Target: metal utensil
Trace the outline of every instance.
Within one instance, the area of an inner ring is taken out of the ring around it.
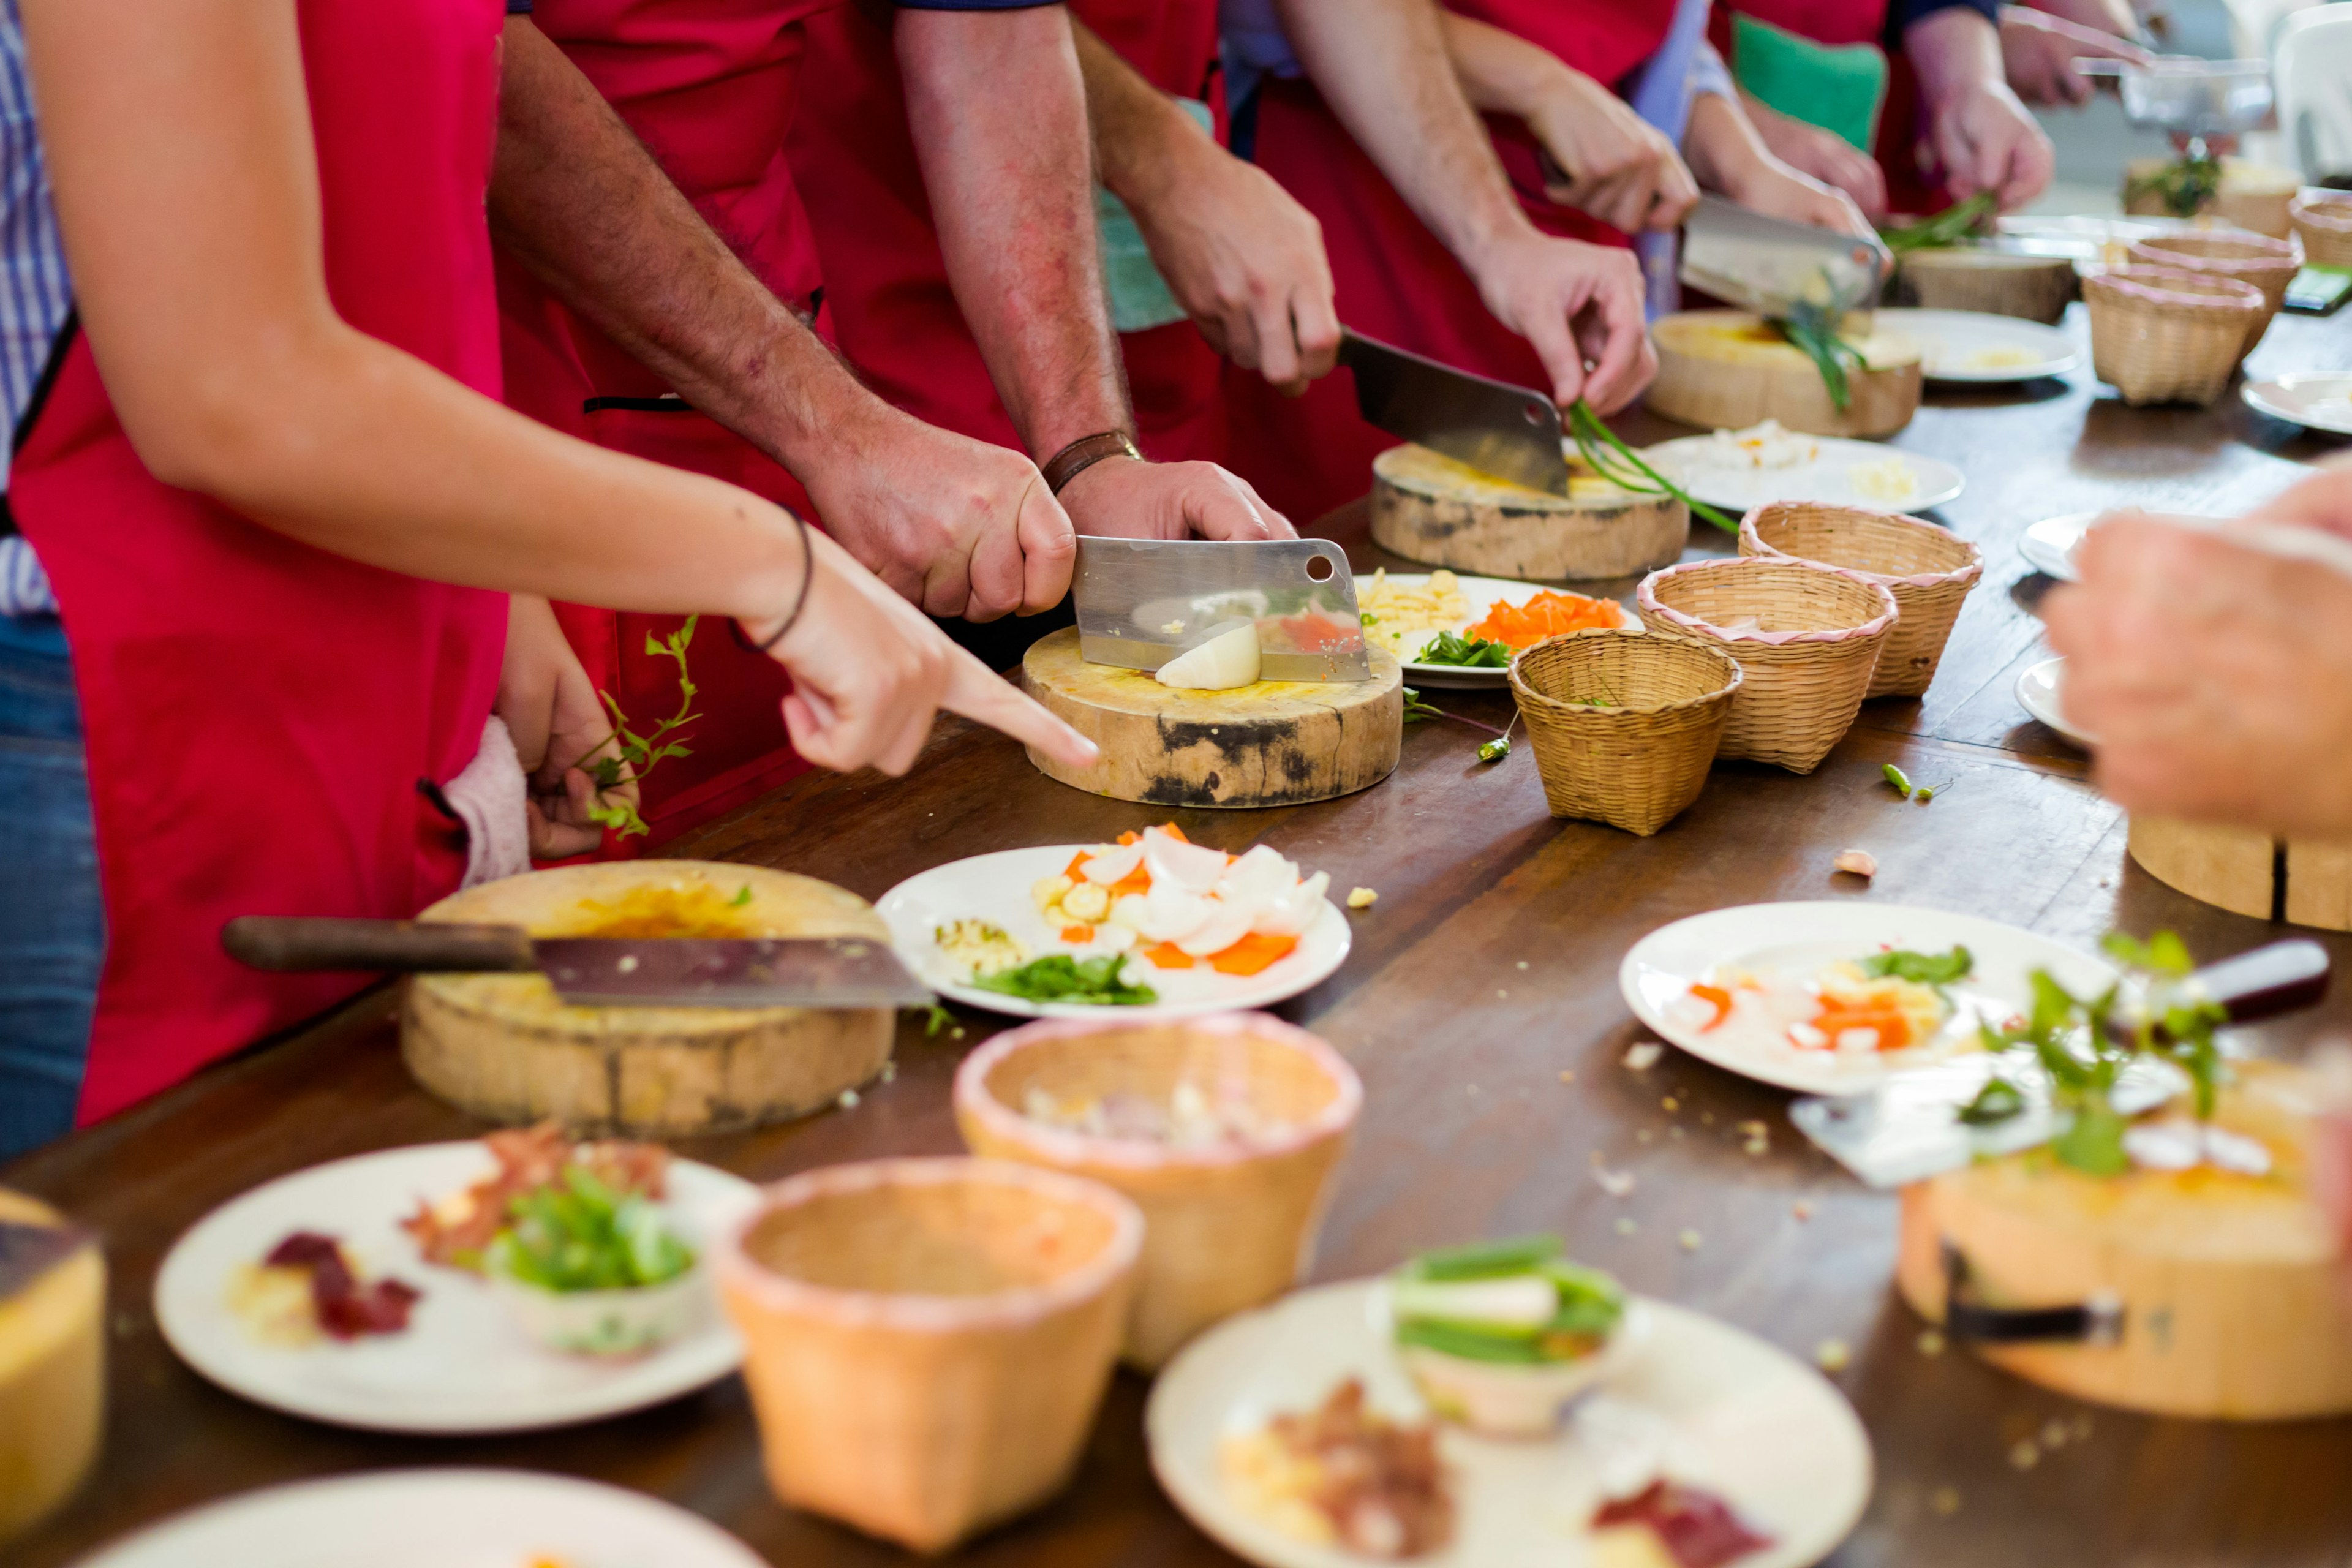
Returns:
[[[533,938],[520,927],[302,917],[248,916],[230,920],[223,928],[223,947],[240,963],[266,971],[364,971],[406,973],[544,973],[566,1003],[573,1005],[856,1008],[927,1006],[935,998],[910,974],[887,942],[865,937],[705,939]]]
[[[1717,197],[1702,196],[1685,222],[1680,274],[1685,284],[1770,318],[1787,319],[1806,306],[1837,314],[1874,306],[1892,258],[1878,241],[1769,217]]]
[[[1372,674],[1349,562],[1339,546],[1323,539],[1242,542],[1135,540],[1079,536],[1073,590],[1085,660],[1150,672],[1224,631],[1250,623],[1257,628],[1262,679],[1302,682],[1368,681]]]
[[[2142,64],[2105,58],[2077,58],[2071,63],[2079,75],[2115,79],[2127,119],[2137,127],[2201,138],[2237,134],[2263,128],[2270,122],[2275,101],[2270,66],[2262,59],[2216,60],[2167,55]]]
[[[1360,416],[1375,426],[1433,449],[1500,480],[1563,497],[1569,492],[1560,412],[1548,393],[1475,375],[1344,329],[1339,359],[1353,372]]]
[[[1895,1075],[1866,1095],[1800,1099],[1790,1107],[1790,1121],[1813,1142],[1874,1188],[1897,1187],[1964,1166],[1978,1158],[2011,1153],[2049,1142],[2063,1127],[2031,1046],[2004,1052],[1965,1056]],[[2201,969],[2181,984],[2222,1007],[2234,1026],[2312,1006],[2325,996],[2331,973],[2327,952],[2315,942],[2298,940],[2274,943]],[[2124,1067],[2110,1095],[2116,1110],[2128,1117],[2158,1107],[2186,1088],[2186,1076],[2168,1062],[2143,1057]],[[2017,1089],[2025,1105],[2017,1113],[1985,1126],[1969,1126],[1958,1116],[1997,1074]],[[2127,1038],[2142,1021],[2128,1006],[2105,1021],[2109,1034]]]

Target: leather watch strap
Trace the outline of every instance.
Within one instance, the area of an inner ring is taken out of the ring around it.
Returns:
[[[1132,439],[1124,432],[1115,430],[1085,437],[1068,444],[1042,465],[1041,473],[1052,492],[1058,495],[1071,480],[1089,467],[1107,458],[1123,457],[1141,460],[1141,455]]]

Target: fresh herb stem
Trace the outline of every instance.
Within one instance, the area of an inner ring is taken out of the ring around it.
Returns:
[[[1843,412],[1851,406],[1852,395],[1849,370],[1865,370],[1868,364],[1858,348],[1839,334],[1840,322],[1826,309],[1801,301],[1791,318],[1771,321],[1784,338],[1813,362],[1822,377],[1833,407]]]
[[[605,752],[583,764],[596,784],[596,796],[588,812],[590,819],[624,836],[642,836],[650,831],[635,805],[625,796],[614,794],[625,782],[642,781],[663,759],[691,755],[690,748],[669,739],[701,716],[692,710],[698,689],[689,673],[687,652],[698,622],[698,616],[689,616],[678,629],[664,639],[646,635],[645,652],[648,657],[670,658],[677,667],[681,700],[677,710],[643,736],[630,729],[627,717],[615,698],[608,691],[598,692],[613,719],[614,731],[591,751]]]
[[[1404,688],[1404,721],[1409,723],[1434,718],[1451,721],[1497,737],[1505,736],[1507,731],[1470,718],[1439,709],[1423,701],[1415,689]]]
[[[1664,495],[1682,501],[1695,516],[1736,535],[1739,523],[1725,513],[1700,501],[1658,472],[1610,429],[1585,400],[1580,399],[1569,410],[1569,431],[1584,463],[1599,475],[1623,489],[1641,494]]]
[[[1907,225],[1881,228],[1880,238],[1896,255],[1914,250],[1946,247],[1956,243],[1976,229],[1995,212],[1996,196],[1990,192],[1981,192],[1942,211]]]

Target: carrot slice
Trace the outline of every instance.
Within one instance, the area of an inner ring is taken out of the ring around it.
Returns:
[[[1075,944],[1089,943],[1094,934],[1094,927],[1084,924],[1076,924],[1064,927],[1059,934],[1064,942]]]
[[[1116,842],[1122,847],[1130,847],[1140,842],[1140,834],[1134,830],[1129,830],[1119,835]]]
[[[1850,1029],[1865,1028],[1876,1033],[1878,1050],[1900,1049],[1912,1043],[1910,1020],[1903,1012],[1889,1008],[1863,1008],[1843,1009],[1826,1005],[1811,1022],[1834,1044],[1842,1034]]]
[[[1195,960],[1172,942],[1163,942],[1156,946],[1143,951],[1143,955],[1156,966],[1164,969],[1187,969],[1194,966]]]
[[[1151,877],[1139,861],[1135,869],[1117,882],[1111,885],[1109,890],[1114,899],[1129,894],[1148,892],[1151,886]]]
[[[1713,1005],[1717,1010],[1715,1017],[1700,1027],[1703,1032],[1719,1026],[1728,1016],[1732,1008],[1732,999],[1727,990],[1712,984],[1698,984],[1691,986],[1689,994]]]
[[[1076,854],[1062,874],[1066,878],[1075,883],[1083,880],[1082,869],[1091,857],[1086,852],[1082,850]]]
[[[1181,843],[1191,843],[1189,839],[1180,827],[1172,822],[1160,825],[1160,831]]]
[[[1252,933],[1210,957],[1211,966],[1219,973],[1234,975],[1255,975],[1294,951],[1299,940],[1295,936]]]

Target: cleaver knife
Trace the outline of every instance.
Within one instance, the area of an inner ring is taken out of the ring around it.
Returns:
[[[1083,658],[1089,662],[1150,672],[1212,637],[1247,623],[1257,626],[1262,679],[1304,682],[1369,681],[1372,674],[1349,564],[1343,549],[1329,541],[1304,539],[1245,542],[1132,540],[1079,535],[1073,589]]]
[[[1702,196],[1685,221],[1679,277],[1685,284],[1769,318],[1786,320],[1806,305],[1837,315],[1875,305],[1892,258],[1881,242],[1769,217],[1714,196]]]
[[[1874,1188],[1900,1187],[1966,1165],[1975,1159],[2014,1152],[2052,1141],[2063,1125],[2030,1045],[1996,1054],[1970,1054],[1896,1074],[1864,1095],[1801,1099],[1790,1107],[1790,1119],[1809,1139]],[[2313,941],[2294,940],[2273,943],[2200,969],[2181,983],[2225,1009],[2231,1026],[2253,1022],[2315,1005],[2326,994],[2331,973],[2327,951]],[[2115,1108],[2126,1117],[2157,1108],[2188,1087],[2187,1076],[2168,1062],[2144,1057],[2125,1065],[2110,1095]],[[1979,1128],[1962,1122],[1957,1114],[1998,1074],[2018,1089],[2025,1104],[2016,1114]],[[2109,1034],[2128,1037],[2139,1019],[2126,1008],[2106,1021]]]
[[[233,958],[264,971],[365,971],[404,973],[544,973],[567,1005],[589,1006],[802,1007],[835,1009],[929,1006],[934,995],[908,972],[887,941],[862,937],[791,938],[533,938],[520,927],[312,917],[247,916],[225,922],[222,945]]]
[[[1569,484],[1560,412],[1548,393],[1478,376],[1343,329],[1339,360],[1353,372],[1360,416],[1376,427],[1433,449],[1485,474],[1525,488],[1566,496]]]

